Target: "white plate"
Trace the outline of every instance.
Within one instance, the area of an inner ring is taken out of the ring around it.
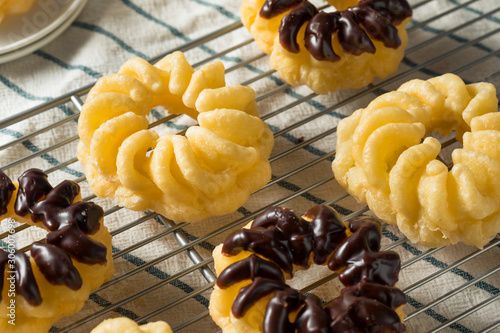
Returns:
[[[38,49],[51,42],[65,30],[76,18],[80,13],[88,0],[40,0],[35,4],[31,10],[24,14],[6,17],[0,25],[0,63],[10,61],[28,54]]]

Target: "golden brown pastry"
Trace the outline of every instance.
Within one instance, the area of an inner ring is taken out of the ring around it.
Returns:
[[[465,84],[459,77],[451,73],[426,80],[413,80],[403,84],[397,91],[393,91],[376,98],[365,109],[361,109],[339,122],[336,158],[333,163],[333,169],[336,179],[351,194],[368,205],[377,216],[391,224],[395,224],[413,242],[432,247],[437,247],[461,242],[481,248],[500,231],[500,116],[495,87],[488,83]],[[428,134],[436,132],[446,136],[452,130],[456,131],[457,139],[463,142],[463,148],[454,150],[452,154],[453,166],[450,171],[437,157],[441,150],[440,142]]]
[[[114,271],[112,259],[111,242],[111,235],[103,224],[103,212],[102,208],[90,202],[82,202],[78,184],[70,181],[63,181],[54,188],[49,184],[46,174],[37,169],[29,169],[21,175],[17,181],[13,182],[0,170],[0,219],[9,218],[45,229],[48,233],[44,242],[38,241],[30,245],[30,258],[22,250],[16,250],[16,236],[13,224],[9,229],[6,251],[0,249],[0,332],[10,333],[47,332],[55,322],[64,317],[75,313],[81,309],[91,292],[110,279]]]

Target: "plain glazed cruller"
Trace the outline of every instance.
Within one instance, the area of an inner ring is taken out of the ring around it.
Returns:
[[[238,85],[225,87],[224,68],[221,62],[210,63],[195,72],[182,53],[176,52],[165,57],[153,66],[141,58],[132,59],[123,64],[118,73],[102,77],[92,89],[87,97],[79,119],[78,130],[81,141],[78,146],[78,157],[85,168],[88,181],[93,191],[97,196],[115,199],[126,208],[142,211],[151,209],[173,220],[193,222],[207,217],[231,213],[245,203],[251,193],[265,185],[272,176],[268,159],[274,143],[273,135],[269,128],[258,116],[254,92],[251,88]],[[190,126],[184,135],[165,134],[160,137],[154,130],[148,129],[149,122],[146,117],[153,106],[164,106],[171,113],[188,115],[198,121],[199,126]]]
[[[246,227],[232,234],[213,251],[215,267],[218,276],[210,301],[210,315],[225,333],[250,332],[280,333],[285,332],[405,332],[406,328],[402,322],[402,307],[406,302],[406,296],[395,287],[400,269],[400,260],[398,254],[392,251],[380,251],[381,226],[377,219],[370,217],[356,217],[343,224],[337,213],[329,206],[320,205],[309,210],[301,218],[288,209],[272,207],[262,213]],[[327,265],[330,270],[339,272],[339,280],[345,287],[338,296],[324,307],[319,297],[305,295],[287,285],[286,280],[292,277],[296,270],[308,269],[312,264]]]
[[[411,19],[412,11],[406,0],[328,0],[339,11],[331,12],[321,11],[308,1],[304,0],[243,0],[241,8],[242,22],[250,32],[261,50],[270,55],[271,67],[277,70],[284,80],[294,86],[305,84],[317,93],[326,94],[337,90],[363,87],[372,82],[375,77],[384,78],[395,72],[404,55],[407,42],[405,26]]]
[[[90,333],[172,333],[172,331],[167,323],[161,321],[149,323],[144,325],[139,325],[132,320],[125,317],[121,317],[119,318],[107,319],[94,328]]]
[[[102,222],[103,214],[101,207],[90,202],[82,202],[78,184],[66,180],[53,188],[48,182],[46,174],[37,169],[30,169],[23,173],[16,182],[12,182],[0,169],[0,219],[9,218],[45,229],[48,233],[44,242],[38,241],[30,245],[30,258],[22,251],[16,251],[10,238],[18,236],[10,232],[8,242],[8,251],[0,250],[0,332],[13,332],[26,333],[47,332],[54,323],[63,317],[73,314],[80,310],[91,292],[110,279],[114,271],[113,267],[111,245],[111,236]]]
[[[495,88],[491,83],[466,84],[457,76],[450,73],[427,80],[413,80],[404,84],[397,90],[378,97],[365,108],[358,110],[339,123],[336,157],[333,163],[333,169],[336,179],[351,194],[368,205],[377,216],[391,224],[397,224],[400,230],[413,242],[432,247],[436,247],[463,242],[480,248],[500,232],[500,116]],[[449,169],[438,157],[441,150],[441,143],[433,137],[425,137],[434,131],[446,136],[451,130],[455,130],[457,139],[463,142],[463,148],[452,151],[453,168]]]

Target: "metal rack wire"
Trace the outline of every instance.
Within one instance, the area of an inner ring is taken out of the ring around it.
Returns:
[[[121,225],[109,228],[114,237],[130,237],[130,233],[143,232],[124,248],[113,248],[117,271],[113,278],[92,294],[83,311],[56,324],[52,332],[86,332],[98,322],[115,314],[126,315],[139,322],[168,318],[175,332],[218,332],[218,328],[211,322],[206,303],[215,279],[210,250],[231,231],[249,222],[260,212],[272,205],[284,205],[301,212],[318,203],[326,203],[340,210],[345,219],[369,212],[367,207],[356,202],[336,184],[329,166],[335,155],[334,146],[337,120],[364,105],[376,96],[412,78],[424,78],[446,72],[458,73],[467,81],[490,81],[500,88],[500,48],[496,40],[500,40],[500,3],[484,0],[456,1],[416,0],[411,2],[414,9],[414,18],[408,29],[410,40],[405,59],[398,72],[363,89],[337,93],[330,96],[318,96],[303,87],[291,87],[280,80],[278,75],[268,67],[267,56],[259,52],[241,24],[235,23],[176,49],[197,60],[196,67],[213,60],[221,60],[226,63],[228,81],[235,72],[247,79],[238,82],[255,88],[262,117],[274,130],[276,145],[270,160],[274,170],[280,170],[264,188],[254,193],[246,205],[230,216],[214,219],[204,225],[201,232],[190,223],[177,223],[151,212],[142,214],[129,212],[106,201],[100,201],[105,208],[105,219],[114,214],[120,214],[124,221]],[[433,249],[421,248],[410,243],[391,226],[384,226],[384,248],[398,251],[404,260],[399,285],[409,298],[405,322],[411,332],[457,331],[462,332],[500,332],[500,319],[494,315],[500,301],[500,239],[494,240],[482,250],[461,246]],[[30,141],[66,126],[75,129],[83,98],[90,89],[90,85],[1,121],[0,129],[7,129],[46,112],[59,108],[66,109],[66,116],[9,142],[0,144],[0,152],[9,149],[23,149]],[[0,167],[6,172],[17,166],[35,166],[42,157],[57,153],[58,149],[72,147],[79,138],[75,135],[69,135],[64,139],[35,152],[27,152],[23,158],[7,162]],[[335,274],[326,273],[300,287],[303,291],[316,293],[335,284]],[[236,41],[233,45],[209,55],[197,53],[198,47],[209,44],[220,37]],[[164,115],[153,120],[150,127],[160,130],[176,123],[180,117]],[[69,167],[77,168],[78,160],[74,157],[46,168],[47,173],[56,174]],[[85,177],[74,172],[74,180],[82,185],[85,200],[98,200],[85,186]],[[450,163],[445,151],[459,145],[454,138],[442,138],[444,152],[441,158]],[[456,27],[444,31],[439,31],[439,21],[456,17]],[[492,26],[477,36],[470,31],[475,24]],[[151,254],[146,261],[133,255],[137,251]],[[488,1],[492,11],[484,13],[479,9]],[[15,229],[19,234],[31,228],[21,224]],[[309,133],[311,124],[324,130],[317,133]],[[169,50],[150,61],[155,61],[175,50]],[[456,306],[469,299],[467,309]],[[158,241],[165,250],[160,253],[150,253],[158,250]],[[155,227],[155,232],[146,233],[143,228]],[[416,272],[421,270],[428,272],[422,279]],[[152,297],[156,299],[154,309],[148,305]],[[172,259],[176,262],[172,269],[167,265]],[[187,287],[186,280],[197,281]],[[147,284],[140,282],[152,275]],[[173,285],[180,292],[170,292]],[[470,306],[471,294],[476,301]],[[0,238],[8,237],[5,231]]]

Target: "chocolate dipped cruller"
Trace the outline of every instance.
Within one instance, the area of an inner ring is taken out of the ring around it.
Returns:
[[[404,27],[413,14],[411,8],[406,0],[332,0],[328,2],[337,8],[337,11],[321,11],[308,0],[243,0],[241,11],[242,21],[257,42],[259,49],[271,55],[271,67],[277,70],[285,81],[293,85],[306,84],[317,93],[324,94],[343,89],[363,87],[373,81],[375,77],[384,78],[394,72],[402,59],[407,42],[407,35]]]
[[[260,332],[271,333],[296,332],[405,332],[406,328],[401,319],[404,315],[401,310],[406,301],[404,293],[395,287],[401,265],[398,253],[391,251],[380,251],[381,237],[381,226],[377,218],[360,216],[343,223],[335,210],[328,206],[320,205],[309,210],[301,218],[287,208],[272,207],[257,216],[253,222],[243,229],[236,231],[214,250],[214,261],[218,276],[210,302],[210,314],[224,332]],[[339,273],[339,280],[345,287],[338,296],[325,306],[315,294],[307,296],[287,285],[286,280],[292,278],[295,271],[309,268],[311,264],[326,265],[331,270]]]
[[[48,233],[45,240],[35,242],[30,245],[30,257],[23,251],[16,249],[17,237],[12,221],[7,221],[8,227],[7,247],[0,250],[0,332],[47,332],[53,323],[65,316],[75,313],[81,308],[91,292],[110,279],[114,271],[111,253],[111,235],[102,223],[103,211],[101,207],[91,202],[81,202],[80,186],[74,182],[66,180],[55,187],[51,186],[45,173],[38,169],[29,169],[21,175],[17,182],[12,182],[4,172],[0,170],[0,218],[5,219],[9,218],[45,229]]]

